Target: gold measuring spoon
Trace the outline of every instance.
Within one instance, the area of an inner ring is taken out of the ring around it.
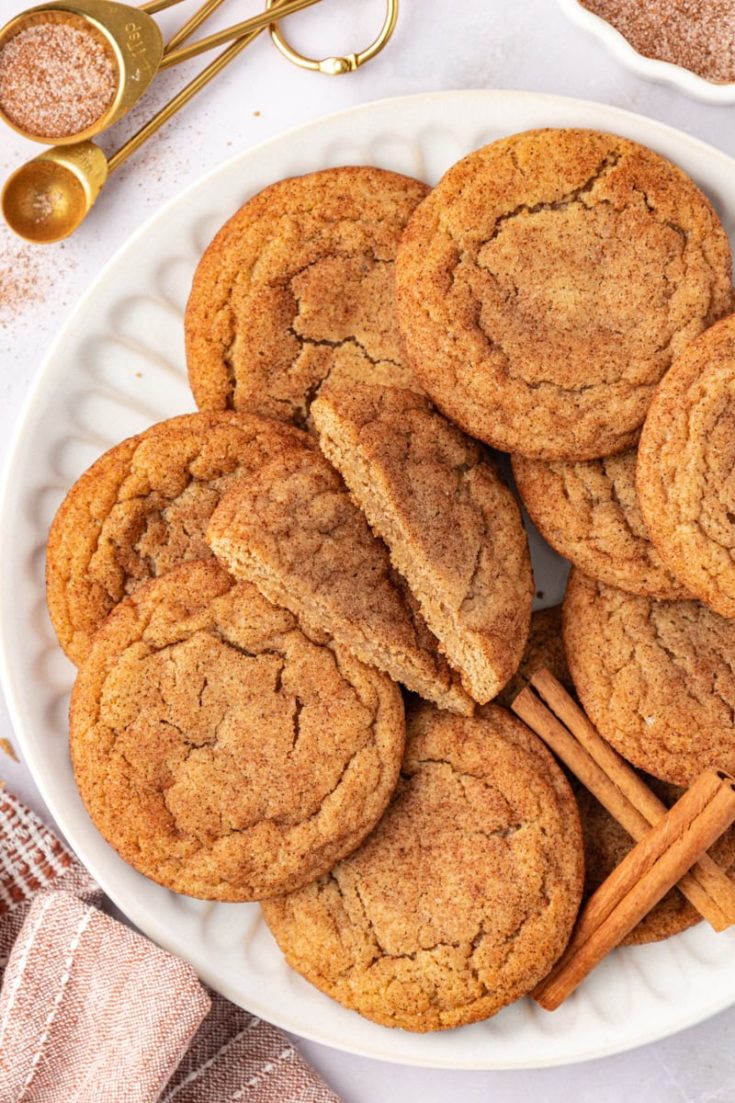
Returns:
[[[90,211],[109,175],[117,168],[230,62],[256,38],[264,26],[319,0],[275,0],[266,12],[243,25],[257,21],[259,25],[234,41],[183,88],[124,144],[108,158],[99,147],[89,140],[66,146],[60,145],[49,149],[16,170],[8,179],[2,192],[2,211],[9,226],[20,236],[34,243],[53,243],[67,237],[74,232]],[[356,56],[356,67],[375,55],[369,49]],[[389,14],[397,12],[398,0],[387,0]],[[345,68],[324,69],[334,75],[351,70],[349,65]],[[207,0],[212,9],[221,0]],[[200,46],[199,42],[183,49]],[[392,19],[391,32],[396,22]]]
[[[81,0],[72,4],[53,3],[31,9],[14,18],[0,30],[0,50],[21,33],[34,26],[52,23],[71,26],[87,33],[102,47],[115,72],[116,88],[113,98],[104,112],[94,123],[78,133],[52,141],[60,145],[83,141],[116,122],[137,100],[147,88],[158,70],[164,51],[163,39],[158,25],[146,11],[108,0]],[[0,106],[0,119],[25,138],[48,144],[51,140],[21,127]]]
[[[122,146],[108,158],[93,141],[85,141],[74,145],[54,147],[23,165],[8,178],[2,194],[2,210],[7,223],[19,236],[36,243],[52,243],[67,237],[79,226],[91,209],[109,175],[125,161],[139,146],[228,64],[259,32],[255,31],[232,44],[204,69]]]
[[[27,139],[56,146],[75,145],[92,137],[116,123],[142,96],[158,72],[229,41],[263,28],[272,22],[273,14],[267,11],[203,38],[185,47],[177,48],[220,4],[223,0],[207,0],[179,30],[165,47],[160,29],[151,15],[176,4],[182,0],[155,0],[138,8],[113,0],[74,0],[70,3],[55,1],[30,9],[16,16],[0,30],[0,50],[22,32],[35,25],[61,23],[86,32],[102,47],[114,70],[116,87],[112,100],[98,119],[81,131],[67,136],[50,138],[23,128],[0,108],[0,119]],[[283,16],[310,6],[320,0],[295,0],[284,7]]]

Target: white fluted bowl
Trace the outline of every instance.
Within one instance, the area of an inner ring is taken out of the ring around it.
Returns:
[[[611,55],[622,65],[639,76],[652,82],[673,86],[693,98],[715,105],[730,105],[735,103],[735,82],[717,82],[708,80],[681,66],[645,56],[638,52],[625,37],[608,22],[588,9],[578,0],[558,0],[559,7],[569,20],[601,41]]]

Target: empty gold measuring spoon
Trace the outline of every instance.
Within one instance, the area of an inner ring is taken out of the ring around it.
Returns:
[[[0,30],[0,50],[22,32],[35,25],[57,23],[73,26],[91,35],[104,50],[115,74],[116,90],[110,103],[97,120],[82,130],[66,136],[50,138],[23,128],[0,108],[0,119],[27,139],[56,146],[75,145],[96,135],[114,124],[138,101],[158,72],[229,41],[263,28],[272,22],[272,12],[264,12],[199,40],[185,47],[179,46],[220,4],[223,0],[207,0],[179,30],[165,47],[160,29],[151,14],[181,2],[181,0],[155,0],[138,8],[113,0],[54,0],[47,4],[30,9],[16,16]],[[294,0],[283,15],[311,6],[320,0]]]
[[[93,206],[110,173],[116,169],[247,46],[276,15],[279,19],[319,0],[275,0],[266,12],[243,25],[259,22],[259,26],[234,41],[183,88],[121,147],[108,158],[99,147],[89,140],[75,144],[50,148],[16,170],[8,179],[2,193],[2,210],[7,223],[18,235],[34,243],[53,243],[69,236],[82,222]],[[351,70],[347,67],[321,70],[335,75]],[[397,13],[398,0],[387,0],[389,12]],[[364,64],[374,52],[363,51],[357,64]],[[211,11],[221,0],[207,0]],[[390,34],[395,25],[393,17]]]

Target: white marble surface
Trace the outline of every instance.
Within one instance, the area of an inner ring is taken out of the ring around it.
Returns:
[[[300,122],[352,104],[388,96],[451,88],[510,88],[540,90],[598,100],[650,115],[694,134],[735,155],[734,108],[706,107],[668,88],[648,84],[630,75],[604,53],[602,46],[566,23],[553,0],[405,0],[395,38],[383,55],[357,74],[334,80],[291,68],[263,37],[113,179],[86,225],[70,241],[42,249],[19,246],[4,226],[0,228],[0,454],[2,458],[30,382],[53,335],[101,267],[138,224],[198,176],[227,157]],[[620,1056],[565,1069],[495,1073],[455,1073],[406,1068],[345,1055],[312,1043],[300,1042],[302,1050],[348,1103],[431,1103],[493,1099],[494,1103],[587,1101],[614,1103],[630,1099],[650,1103],[733,1103],[735,1099],[735,1008],[704,1024],[662,1042]],[[362,46],[383,18],[382,0],[323,0],[319,7],[292,17],[293,41],[322,55]],[[184,75],[173,71],[163,76],[137,113],[104,142],[109,150],[177,86]],[[2,757],[0,776],[43,814],[40,799],[24,766]],[[0,136],[0,176],[34,152],[36,148],[3,130]],[[12,294],[9,272],[21,267],[26,274],[23,292]],[[2,23],[23,6],[17,0],[0,0]],[[256,10],[252,3],[224,6],[231,19]],[[174,10],[161,16],[164,26],[173,28],[181,17]],[[12,734],[0,699],[0,734]]]

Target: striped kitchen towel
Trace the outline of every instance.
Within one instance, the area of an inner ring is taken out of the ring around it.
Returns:
[[[283,1033],[203,988],[190,966],[97,909],[103,894],[58,838],[19,800],[0,789],[0,1103],[250,1103],[340,1103],[336,1097],[303,1060]]]

